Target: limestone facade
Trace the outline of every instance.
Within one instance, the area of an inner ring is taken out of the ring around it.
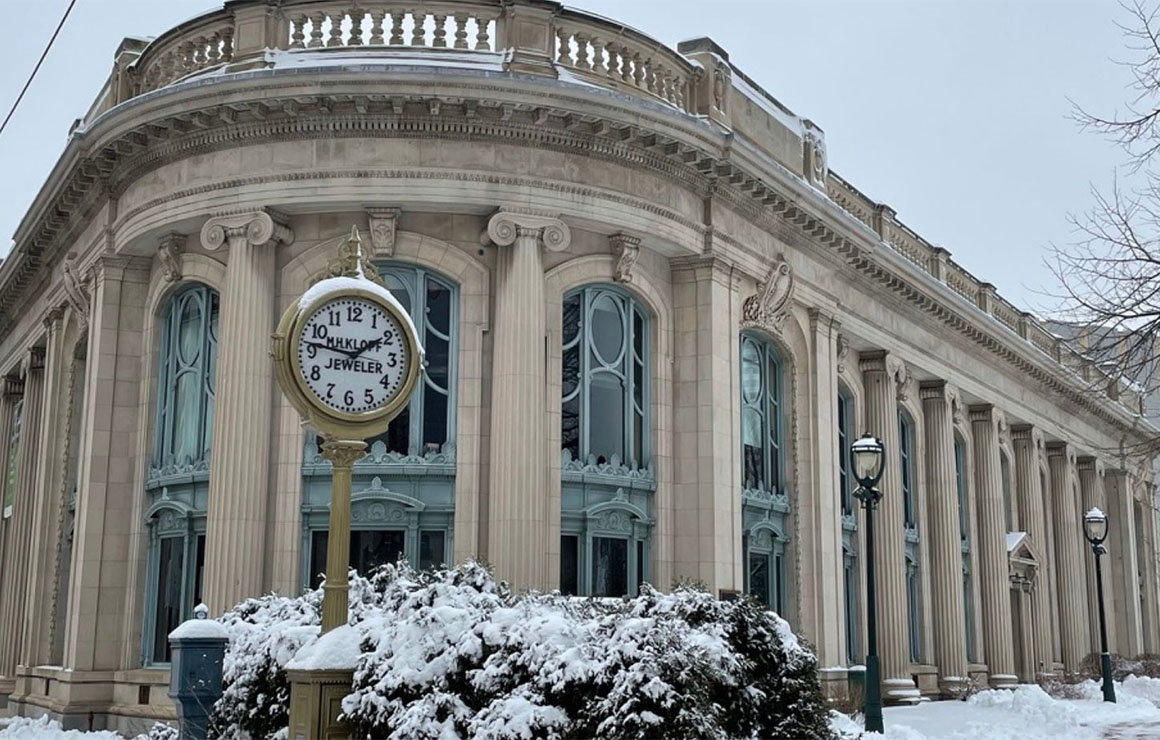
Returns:
[[[419,396],[354,469],[352,556],[363,566],[402,554],[420,566],[483,557],[516,586],[615,595],[693,578],[720,595],[748,591],[773,606],[816,646],[828,689],[839,692],[865,648],[863,512],[852,503],[848,445],[865,430],[885,440],[888,458],[877,519],[879,643],[887,698],[954,693],[970,677],[1002,686],[1075,667],[1094,647],[1089,559],[1079,517],[1092,504],[1109,512],[1107,602],[1113,651],[1160,652],[1153,465],[1119,453],[1151,434],[1134,391],[1081,361],[1063,342],[828,168],[823,130],[777,103],[707,38],[670,49],[630,28],[543,0],[447,0],[426,13],[419,4],[236,0],[148,42],[125,40],[109,78],[26,217],[0,270],[0,476],[5,496],[0,532],[0,699],[8,710],[133,731],[171,716],[164,634],[204,599],[216,613],[260,592],[297,593],[313,584],[324,549],[330,469],[273,382],[269,343],[275,320],[322,272],[353,224],[362,229],[391,288],[408,305],[429,354]]]

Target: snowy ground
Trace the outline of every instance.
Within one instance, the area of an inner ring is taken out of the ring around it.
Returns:
[[[1160,738],[1160,679],[1129,677],[1116,685],[1117,704],[1104,703],[1098,684],[1090,681],[1077,687],[1084,695],[1083,700],[1055,700],[1036,685],[1021,686],[1014,691],[983,691],[965,701],[928,702],[912,707],[890,707],[884,711],[885,734],[869,733],[860,736],[865,740],[1082,740]],[[862,728],[848,717],[833,712],[831,725],[845,739],[858,738]]]

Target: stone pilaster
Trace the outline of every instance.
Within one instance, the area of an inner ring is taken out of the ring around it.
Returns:
[[[64,475],[65,454],[69,440],[66,432],[68,366],[71,361],[65,346],[64,311],[62,307],[50,312],[45,321],[47,331],[41,429],[36,449],[39,463],[34,491],[31,531],[33,535],[27,578],[28,607],[25,613],[23,643],[19,658],[22,665],[34,666],[48,663],[51,644],[51,616],[56,595],[54,591],[54,574],[56,553],[60,543],[59,514],[63,505],[61,479]]]
[[[102,256],[94,266],[88,330],[84,412],[81,419],[78,496],[74,523],[73,570],[70,577],[64,641],[64,665],[75,672],[123,668],[122,656],[133,653],[127,646],[136,642],[140,613],[128,613],[127,559],[135,527],[134,519],[142,515],[132,477],[138,463],[137,424],[140,400],[142,333],[152,259],[111,256]]]
[[[883,495],[875,514],[876,520],[875,566],[879,647],[884,696],[888,700],[907,700],[917,696],[908,653],[908,635],[904,525],[901,472],[898,463],[900,443],[897,398],[897,383],[906,379],[906,369],[901,360],[882,351],[861,353],[859,363],[863,376],[865,395],[865,428],[856,432],[856,436],[866,431],[882,440],[885,450],[885,468],[879,487]]]
[[[1010,590],[1006,544],[1006,527],[1004,515],[998,430],[998,413],[991,405],[975,405],[970,408],[973,449],[977,514],[979,525],[979,541],[975,545],[979,555],[980,577],[977,581],[983,617],[984,650],[988,662],[989,678],[992,687],[1012,687],[1018,682],[1015,673]]]
[[[265,210],[211,217],[201,228],[202,245],[210,251],[228,245],[226,275],[221,300],[207,516],[206,553],[203,598],[214,614],[220,614],[244,599],[262,593],[269,476],[270,431],[272,426],[273,363],[270,351],[270,337],[275,321],[275,249],[278,243],[292,244],[294,234]]]
[[[1107,514],[1108,508],[1105,495],[1103,470],[1094,456],[1077,457],[1077,468],[1081,504],[1078,513],[1082,520],[1083,515],[1093,507],[1097,507]],[[1087,642],[1090,652],[1099,653],[1100,649],[1097,588],[1093,554],[1085,536],[1081,540],[1080,544],[1085,564],[1085,605],[1088,611],[1088,623],[1089,627]],[[1109,598],[1110,594],[1105,592],[1105,609],[1107,634],[1109,647],[1116,644],[1115,615],[1117,604]],[[1103,567],[1107,569],[1107,559]]]
[[[1030,538],[1032,547],[1038,554],[1037,575],[1030,588],[1032,630],[1031,635],[1034,646],[1033,661],[1039,674],[1050,673],[1052,661],[1052,621],[1055,610],[1049,586],[1051,574],[1048,558],[1049,550],[1039,463],[1039,457],[1042,440],[1037,430],[1029,425],[1013,425],[1012,438],[1015,460],[1017,508],[1021,525]]]
[[[935,659],[938,669],[940,688],[946,693],[952,693],[965,685],[967,674],[966,640],[962,570],[962,551],[951,401],[955,391],[942,380],[921,383],[919,395],[922,403],[926,459],[928,550],[931,562],[932,614]]]
[[[799,528],[799,552],[814,554],[800,559],[801,587],[800,601],[801,625],[806,628],[806,636],[814,646],[822,666],[844,665],[845,612],[842,599],[834,596],[843,593],[842,531],[839,491],[839,456],[843,454],[837,443],[837,399],[838,395],[837,350],[838,323],[831,314],[814,308],[810,312],[809,356],[805,360],[810,410],[806,416],[807,427],[803,435],[801,459],[811,461],[798,473],[802,486],[798,516],[802,517]]]
[[[1137,558],[1139,534],[1136,530],[1132,492],[1127,470],[1107,470],[1104,487],[1108,508],[1108,537],[1104,547],[1109,551],[1106,561],[1108,569],[1107,577],[1106,604],[1115,604],[1114,620],[1109,616],[1109,630],[1115,622],[1115,641],[1109,640],[1109,650],[1125,656],[1133,657],[1143,652],[1143,639],[1140,603],[1139,563]]]
[[[1066,671],[1074,672],[1088,652],[1089,632],[1086,599],[1084,552],[1081,545],[1082,523],[1077,490],[1073,479],[1074,454],[1063,441],[1047,444],[1047,449],[1051,480],[1052,511],[1056,544],[1057,576],[1062,660]]]
[[[1160,651],[1160,595],[1158,595],[1156,538],[1156,524],[1154,510],[1154,485],[1149,478],[1139,475],[1135,481],[1136,509],[1138,513],[1136,524],[1138,535],[1139,552],[1137,556],[1141,589],[1141,600],[1143,652],[1152,653]]]
[[[498,576],[510,582],[515,588],[547,588],[549,571],[544,554],[556,549],[549,547],[547,477],[550,461],[546,440],[544,284],[542,250],[562,251],[570,245],[570,229],[557,218],[501,210],[490,219],[487,231],[492,242],[498,245],[493,333],[492,409],[503,409],[503,413],[492,413],[488,557]]]
[[[39,448],[44,383],[45,353],[43,348],[33,346],[23,358],[24,389],[20,439],[18,450],[15,499],[3,565],[6,590],[0,609],[0,674],[7,678],[13,678],[23,642],[24,622],[28,607],[28,573],[30,552],[39,538],[31,530],[34,519],[36,483],[40,463]]]

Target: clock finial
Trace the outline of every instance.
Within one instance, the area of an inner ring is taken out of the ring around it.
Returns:
[[[344,240],[337,250],[337,257],[328,262],[327,267],[312,279],[311,284],[333,277],[347,277],[367,279],[381,286],[386,287],[373,263],[368,259],[362,248],[362,241],[357,225],[353,225],[348,239]]]

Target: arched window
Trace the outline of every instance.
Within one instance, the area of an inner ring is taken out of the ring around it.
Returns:
[[[967,481],[965,473],[965,444],[960,436],[956,434],[954,440],[956,487],[959,515],[962,567],[964,618],[966,641],[966,655],[969,660],[974,659],[975,651],[974,639],[973,604],[973,593],[970,564],[969,513],[967,507]]]
[[[576,460],[600,464],[615,463],[637,470],[647,464],[648,436],[648,388],[646,368],[648,323],[642,307],[634,300],[620,291],[602,286],[594,286],[570,292],[563,302],[562,341],[562,363],[561,446]]]
[[[655,478],[649,465],[649,366],[650,328],[647,311],[633,296],[613,286],[595,285],[573,290],[563,298],[561,321],[561,483],[560,586],[563,593],[611,596],[632,595],[649,575],[649,534]]]
[[[915,426],[913,418],[900,407],[898,411],[899,435],[899,463],[901,476],[903,505],[908,626],[908,641],[911,660],[915,662],[919,660],[921,648],[921,618],[918,574],[920,557],[918,518],[916,503],[916,471]]]
[[[177,291],[168,301],[161,320],[158,359],[158,379],[152,462],[145,481],[150,504],[147,518],[150,538],[146,580],[146,618],[143,631],[143,663],[148,664],[169,662],[168,633],[189,616],[201,597],[201,579],[205,558],[205,522],[212,437],[218,325],[221,304],[217,292],[203,284],[191,284]]]
[[[410,316],[425,351],[425,363],[409,402],[381,436],[368,440],[368,454],[353,465],[353,524],[350,539],[351,566],[365,573],[382,564],[395,563],[401,555],[415,567],[424,568],[451,562],[456,464],[456,404],[459,310],[458,286],[447,278],[421,266],[392,261],[375,264],[384,283]],[[307,436],[303,462],[304,490],[301,577],[302,587],[317,586],[325,567],[332,466],[320,456],[320,439],[313,432]]]
[[[746,489],[782,493],[782,453],[781,436],[782,376],[780,359],[771,346],[754,335],[743,334],[741,342],[741,399],[743,484]]]

